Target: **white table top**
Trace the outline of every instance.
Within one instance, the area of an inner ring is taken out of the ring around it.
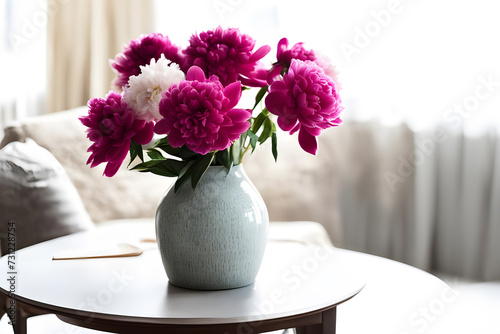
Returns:
[[[220,291],[197,291],[178,288],[169,284],[158,251],[153,243],[142,255],[137,257],[52,261],[52,256],[56,253],[65,250],[94,247],[101,248],[123,242],[137,242],[143,235],[143,231],[128,230],[124,227],[123,233],[118,235],[111,229],[80,233],[50,241],[17,251],[16,256],[16,294],[21,301],[52,310],[106,319],[131,318],[135,321],[168,324],[201,324],[226,323],[272,319],[311,312],[343,302],[359,292],[365,284],[364,278],[355,273],[352,257],[355,252],[315,245],[307,245],[296,242],[269,242],[263,264],[255,283],[244,288]],[[9,272],[5,255],[0,260],[0,268],[5,273]],[[0,288],[9,291],[8,281],[1,279]]]

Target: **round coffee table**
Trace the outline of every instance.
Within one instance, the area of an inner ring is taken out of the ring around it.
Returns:
[[[269,241],[263,264],[255,283],[239,289],[216,291],[201,291],[182,289],[169,284],[158,252],[153,243],[141,256],[131,257],[53,261],[52,257],[59,252],[72,249],[101,248],[121,242],[138,242],[139,233],[117,234],[115,229],[102,229],[63,237],[23,249],[16,252],[14,270],[9,269],[8,256],[0,258],[0,268],[11,280],[0,279],[0,291],[7,309],[15,310],[15,334],[26,333],[26,318],[33,315],[51,313],[68,323],[88,328],[112,332],[131,333],[257,333],[287,328],[297,328],[297,333],[335,333],[336,321],[336,306],[348,300],[361,291],[365,284],[363,278],[353,274],[350,252],[328,246],[314,245],[291,241]],[[15,297],[15,303],[8,297],[11,289]]]

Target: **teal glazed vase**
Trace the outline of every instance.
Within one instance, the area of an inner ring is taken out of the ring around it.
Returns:
[[[231,289],[246,286],[254,282],[261,265],[266,245],[269,220],[268,211],[260,194],[249,179],[241,165],[231,167],[229,174],[223,166],[210,166],[193,191],[190,182],[184,183],[175,193],[173,185],[161,200],[155,216],[157,242],[164,267],[170,283],[179,287],[200,290],[214,290]]]

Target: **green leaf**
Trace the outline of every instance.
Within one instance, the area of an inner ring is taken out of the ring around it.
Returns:
[[[166,145],[170,146],[168,139],[168,137],[166,136],[162,138],[156,142],[154,146],[156,146],[154,147]]]
[[[142,146],[132,140],[130,144],[130,149],[129,147],[130,155],[130,161],[128,167],[139,155],[140,160],[144,162]]]
[[[168,155],[173,156],[180,158],[180,154],[181,148],[173,148],[172,146],[163,144],[165,145],[155,146],[156,148],[161,150],[168,154]]]
[[[257,133],[264,122],[267,118],[268,118],[266,113],[262,112],[255,118],[255,119],[253,124],[251,128],[251,130],[254,134],[258,134]]]
[[[205,173],[207,169],[208,169],[214,158],[215,154],[211,153],[204,156],[200,159],[197,159],[195,163],[192,166],[191,184],[193,189],[195,189],[199,181]]]
[[[270,118],[268,117],[266,117],[264,122],[264,126],[263,130],[258,139],[259,143],[261,144],[263,143],[271,136],[273,128],[273,124],[274,124]]]
[[[231,158],[230,148],[228,148],[224,150],[216,153],[216,158],[219,163],[225,167],[227,171],[231,171],[229,170],[231,169],[233,164],[233,160]]]
[[[277,134],[275,129],[272,133],[272,153],[275,161],[276,163],[278,158],[277,141]]]
[[[150,160],[145,162],[144,162],[137,165],[131,168],[133,170],[147,170],[152,167],[162,162],[164,160]]]
[[[176,176],[179,176],[188,163],[189,162],[170,159],[168,159],[160,163],[162,167],[167,169]]]
[[[233,166],[238,164],[241,163],[241,159],[243,158],[242,153],[242,148],[243,142],[241,137],[233,143],[230,148],[230,156],[232,159]]]
[[[180,149],[180,155],[181,159],[185,160],[190,159],[194,157],[199,156],[199,154],[192,151],[185,146],[182,146]]]
[[[177,192],[182,185],[190,178],[192,172],[190,167],[194,164],[195,160],[190,160],[184,167],[180,172],[177,180],[174,185],[174,192]]]
[[[262,87],[257,94],[255,100],[255,104],[252,109],[253,110],[255,109],[262,99],[266,93],[268,88],[268,86],[264,86],[266,87]]]
[[[141,171],[142,172],[150,172],[154,174],[169,177],[178,177],[183,168],[188,164],[188,162],[171,159],[162,160],[162,161],[148,168]]]
[[[169,155],[174,156],[180,158],[184,160],[187,160],[197,156],[198,154],[192,151],[185,146],[175,148],[171,146],[168,140],[168,137],[165,137],[156,142],[154,148],[156,148],[162,150]]]
[[[173,148],[170,144],[168,140],[168,137],[164,137],[156,142],[154,146],[154,148],[156,148],[162,150],[169,155],[180,157],[180,148]]]
[[[250,144],[252,148],[252,153],[253,153],[257,145],[258,137],[256,134],[249,130],[248,133],[249,138],[250,136]]]
[[[150,172],[157,175],[168,177],[176,177],[177,175],[173,173],[171,173],[171,171],[165,168],[162,164],[158,164],[158,165],[151,167],[148,169],[142,170],[139,172]]]
[[[151,160],[141,163],[130,169],[137,170],[141,172],[150,172],[154,174],[170,177],[178,177],[182,170],[189,162],[184,161],[162,158],[164,159],[159,159]]]
[[[156,160],[166,160],[166,159],[161,153],[161,152],[153,148],[151,148],[147,150],[147,154],[151,159]]]
[[[180,158],[184,160],[188,160],[193,158],[197,156],[198,154],[192,151],[186,147],[184,146],[177,148],[175,148],[169,145],[164,145],[160,146],[156,146],[165,152],[170,155],[173,156]]]

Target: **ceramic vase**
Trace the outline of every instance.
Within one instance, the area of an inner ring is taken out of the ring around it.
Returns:
[[[175,192],[173,187],[163,196],[156,213],[156,230],[158,246],[166,273],[171,284],[180,287],[201,290],[218,290],[242,287],[253,283],[261,265],[266,245],[269,220],[267,210],[264,201],[246,174],[242,165],[232,166],[229,174],[223,166],[211,166],[203,176],[194,191],[188,181]]]

